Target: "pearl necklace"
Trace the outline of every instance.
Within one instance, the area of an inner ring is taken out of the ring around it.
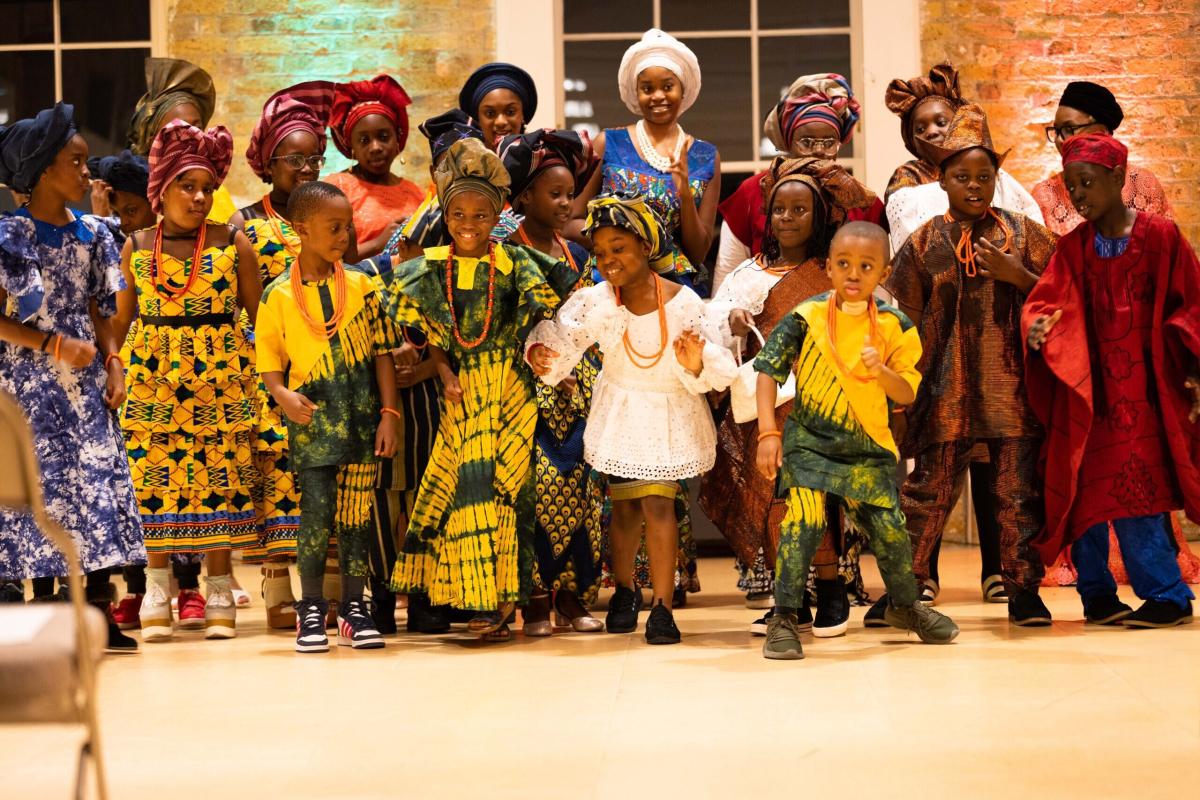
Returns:
[[[673,156],[669,157],[661,155],[657,150],[647,134],[644,120],[639,120],[635,126],[637,145],[640,155],[653,168],[661,172],[669,172],[671,165],[678,161],[682,152],[686,136],[680,125],[676,124],[677,136]]]

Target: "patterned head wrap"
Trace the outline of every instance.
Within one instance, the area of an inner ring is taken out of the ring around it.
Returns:
[[[154,140],[149,157],[149,177],[147,191],[147,197],[155,214],[162,214],[162,197],[171,181],[183,173],[192,169],[202,169],[214,176],[216,187],[221,185],[228,173],[231,164],[233,143],[231,133],[223,126],[216,126],[204,132],[180,120],[173,120],[161,129]]]
[[[511,178],[511,193],[515,210],[519,210],[518,205],[521,194],[545,171],[556,166],[565,166],[574,178],[574,190],[577,194],[587,182],[599,163],[586,132],[577,132],[565,130],[541,129],[529,133],[506,136],[499,145],[499,155]]]
[[[353,158],[350,139],[355,125],[366,116],[373,114],[384,116],[395,126],[401,152],[405,148],[409,131],[407,108],[411,103],[411,99],[399,83],[388,75],[380,75],[370,80],[336,84],[329,123],[335,146],[347,158]]]
[[[537,90],[532,77],[524,70],[512,64],[501,62],[494,62],[482,66],[473,72],[464,84],[459,95],[459,106],[461,111],[471,117],[477,117],[480,104],[486,95],[497,89],[508,89],[518,96],[521,102],[524,119],[528,122],[536,113],[538,102]]]
[[[480,139],[466,138],[452,144],[446,151],[434,174],[434,180],[440,205],[444,209],[448,209],[452,198],[464,192],[475,191],[488,198],[497,214],[501,211],[509,191],[510,179],[499,157],[485,146]]]
[[[796,128],[810,122],[822,122],[833,129],[842,143],[849,141],[859,118],[860,106],[854,96],[848,81],[842,75],[827,73],[799,77],[791,85],[786,94],[768,115],[764,123],[764,133],[780,152],[790,152]]]
[[[482,141],[483,135],[470,116],[458,109],[453,109],[442,114],[426,120],[418,126],[420,131],[429,141],[432,161],[436,164],[438,160],[453,143],[465,138],[475,138]]]
[[[602,193],[589,202],[584,232],[591,237],[597,229],[603,227],[617,227],[628,231],[649,244],[651,249],[649,260],[651,268],[658,273],[670,272],[674,266],[671,240],[667,235],[661,219],[647,204],[644,196],[640,194]]]
[[[672,36],[655,27],[643,33],[641,40],[628,48],[624,54],[618,71],[618,84],[621,99],[632,113],[640,116],[642,112],[638,100],[638,77],[642,71],[650,67],[659,67],[667,69],[677,76],[681,84],[682,96],[679,114],[685,113],[695,102],[701,89],[701,73],[697,58],[691,49]]]
[[[976,148],[981,148],[989,152],[995,159],[998,166],[1003,162],[1009,151],[1001,153],[995,149],[985,113],[979,105],[972,103],[965,103],[957,109],[948,127],[945,139],[940,145],[928,145],[936,157],[936,162],[939,167],[948,159],[960,152]]]
[[[137,103],[128,131],[128,145],[135,154],[147,155],[165,116],[170,110],[183,103],[192,103],[199,109],[201,128],[207,127],[215,109],[216,95],[212,79],[206,71],[187,61],[170,58],[147,58],[144,63],[147,91]]]
[[[1062,161],[1064,168],[1068,163],[1081,162],[1092,163],[1110,170],[1127,167],[1128,149],[1124,144],[1109,134],[1085,134],[1068,138],[1062,148]]]
[[[93,177],[106,182],[113,190],[125,192],[141,197],[146,197],[148,188],[149,172],[148,162],[144,157],[135,155],[129,150],[124,150],[119,155],[93,158],[89,158],[88,163],[89,171]]]
[[[52,165],[59,152],[76,133],[73,115],[74,105],[58,102],[51,108],[40,111],[31,119],[18,120],[9,126],[0,126],[0,182],[21,194],[29,194],[44,171]]]
[[[326,81],[313,81],[294,85],[275,93],[264,105],[262,114],[252,133],[245,157],[255,174],[265,182],[269,182],[269,162],[279,144],[289,135],[298,131],[307,131],[316,137],[319,152],[324,152],[326,141],[326,128],[329,122],[336,84]]]
[[[1091,116],[1111,132],[1115,132],[1123,120],[1123,111],[1110,90],[1096,83],[1084,81],[1077,81],[1068,84],[1058,104],[1078,110]]]
[[[943,99],[952,109],[956,109],[965,102],[960,90],[958,72],[950,63],[944,62],[931,67],[927,76],[919,76],[909,80],[893,79],[887,87],[885,101],[888,108],[901,118],[901,136],[909,152],[918,157],[922,157],[916,148],[913,131],[913,119],[918,108],[930,99]]]
[[[825,254],[834,233],[846,220],[850,209],[870,208],[877,196],[836,162],[812,157],[792,158],[777,156],[761,181],[768,229],[764,232],[764,242],[774,242],[770,229],[771,209],[776,193],[784,185],[790,182],[800,182],[812,191],[815,201],[820,207],[820,224],[813,227],[813,238],[809,246],[810,254],[820,256]]]

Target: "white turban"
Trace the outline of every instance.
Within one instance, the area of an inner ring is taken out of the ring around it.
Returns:
[[[679,78],[682,89],[682,100],[679,113],[687,111],[697,99],[701,86],[701,75],[697,57],[688,47],[672,36],[654,27],[646,32],[640,41],[629,47],[623,56],[618,75],[620,97],[631,112],[640,116],[642,112],[638,102],[638,75],[648,67],[662,67],[672,72]]]

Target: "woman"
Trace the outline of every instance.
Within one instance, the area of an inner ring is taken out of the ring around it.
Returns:
[[[481,130],[485,144],[494,149],[504,136],[523,133],[528,122],[536,113],[538,101],[537,90],[532,78],[526,71],[512,64],[494,61],[479,68],[465,82],[459,94],[459,109],[474,120]]]

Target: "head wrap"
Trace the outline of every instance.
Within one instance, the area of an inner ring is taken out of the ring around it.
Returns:
[[[409,131],[407,108],[411,103],[411,99],[399,83],[388,75],[380,75],[370,80],[336,84],[329,125],[335,145],[346,158],[353,158],[350,138],[355,125],[364,117],[371,114],[379,114],[390,120],[396,128],[400,151],[405,149]]]
[[[477,118],[480,104],[486,95],[497,89],[508,89],[518,96],[521,102],[524,120],[528,122],[534,115],[537,109],[538,99],[536,87],[532,78],[526,71],[512,64],[501,62],[493,62],[480,67],[468,77],[459,93],[459,107],[462,112],[473,118]]]
[[[1058,104],[1075,109],[1092,116],[1098,123],[1102,124],[1111,132],[1115,132],[1123,120],[1123,111],[1110,90],[1096,83],[1084,81],[1068,83]]]
[[[499,145],[499,155],[511,178],[511,193],[515,210],[521,194],[545,171],[556,166],[565,166],[574,178],[574,190],[577,194],[587,182],[598,165],[598,161],[587,133],[566,130],[540,129],[523,134],[506,136]]]
[[[643,70],[652,67],[665,68],[677,76],[681,84],[682,96],[679,114],[686,112],[695,102],[701,89],[701,73],[697,58],[691,49],[672,36],[655,27],[644,33],[640,41],[630,46],[623,55],[618,74],[618,84],[621,99],[632,113],[640,116],[642,112],[638,100],[638,77]]]
[[[956,109],[965,102],[961,94],[957,70],[946,61],[932,67],[926,76],[919,76],[909,80],[893,79],[887,87],[885,101],[888,108],[901,118],[901,136],[909,152],[918,157],[922,157],[915,145],[913,130],[913,119],[918,108],[927,101],[933,99],[944,100],[952,109]]]
[[[147,196],[153,211],[159,215],[162,211],[162,197],[171,181],[183,173],[192,169],[202,169],[213,175],[218,188],[228,173],[232,159],[232,136],[224,126],[216,126],[204,132],[180,120],[173,120],[161,129],[154,140],[149,157],[149,176]]]
[[[1120,167],[1125,169],[1128,158],[1128,149],[1122,142],[1107,134],[1085,134],[1071,137],[1063,144],[1062,153],[1063,166],[1075,162],[1083,162],[1095,164],[1110,170]]]
[[[838,74],[829,73],[803,76],[793,82],[785,95],[768,115],[764,123],[764,133],[780,152],[790,152],[795,128],[810,122],[821,122],[833,129],[842,143],[849,141],[859,118],[860,107],[846,79]]]
[[[940,167],[946,160],[960,152],[976,148],[981,148],[989,152],[995,159],[998,167],[1003,162],[1009,151],[1001,153],[996,150],[991,137],[986,114],[979,105],[972,103],[965,103],[957,109],[948,127],[945,138],[940,145],[928,145],[936,158],[936,164]]]
[[[326,81],[312,81],[295,85],[277,92],[264,104],[262,114],[252,133],[246,153],[247,161],[256,175],[269,183],[269,163],[278,145],[289,135],[298,131],[307,131],[316,138],[319,152],[324,152],[326,141],[326,128],[329,122],[336,84]]]
[[[216,95],[212,80],[206,71],[187,61],[170,58],[146,58],[145,63],[145,72],[147,91],[138,102],[131,120],[127,137],[128,145],[133,152],[140,155],[148,154],[156,134],[167,112],[183,103],[190,103],[196,106],[200,115],[201,127],[207,127],[215,109]]]
[[[29,194],[44,171],[52,165],[59,152],[77,132],[73,117],[74,105],[58,102],[51,108],[40,111],[31,119],[18,120],[9,126],[0,126],[0,182],[21,194]]]
[[[466,191],[474,191],[482,194],[490,200],[497,214],[501,211],[508,193],[510,178],[499,157],[485,146],[480,139],[466,138],[454,143],[447,149],[434,174],[434,180],[440,205],[445,210],[454,196]]]
[[[652,269],[659,273],[672,270],[674,262],[672,243],[659,216],[648,205],[644,196],[640,194],[612,193],[602,193],[589,202],[584,232],[591,237],[597,229],[603,227],[618,227],[630,232],[650,245],[649,263]]]
[[[429,141],[432,161],[436,164],[441,155],[454,143],[465,138],[475,138],[482,141],[483,135],[470,116],[459,109],[453,109],[442,114],[426,120],[418,126],[420,131]]]
[[[777,156],[761,181],[765,208],[768,218],[775,194],[783,184],[794,181],[803,183],[810,188],[827,209],[829,227],[838,227],[846,221],[848,209],[870,208],[876,198],[875,194],[836,162],[812,157],[792,158]]]
[[[121,191],[141,197],[147,197],[149,173],[148,161],[143,157],[135,155],[129,150],[124,150],[118,155],[92,158],[88,160],[89,171],[93,177],[105,182],[115,191]]]

